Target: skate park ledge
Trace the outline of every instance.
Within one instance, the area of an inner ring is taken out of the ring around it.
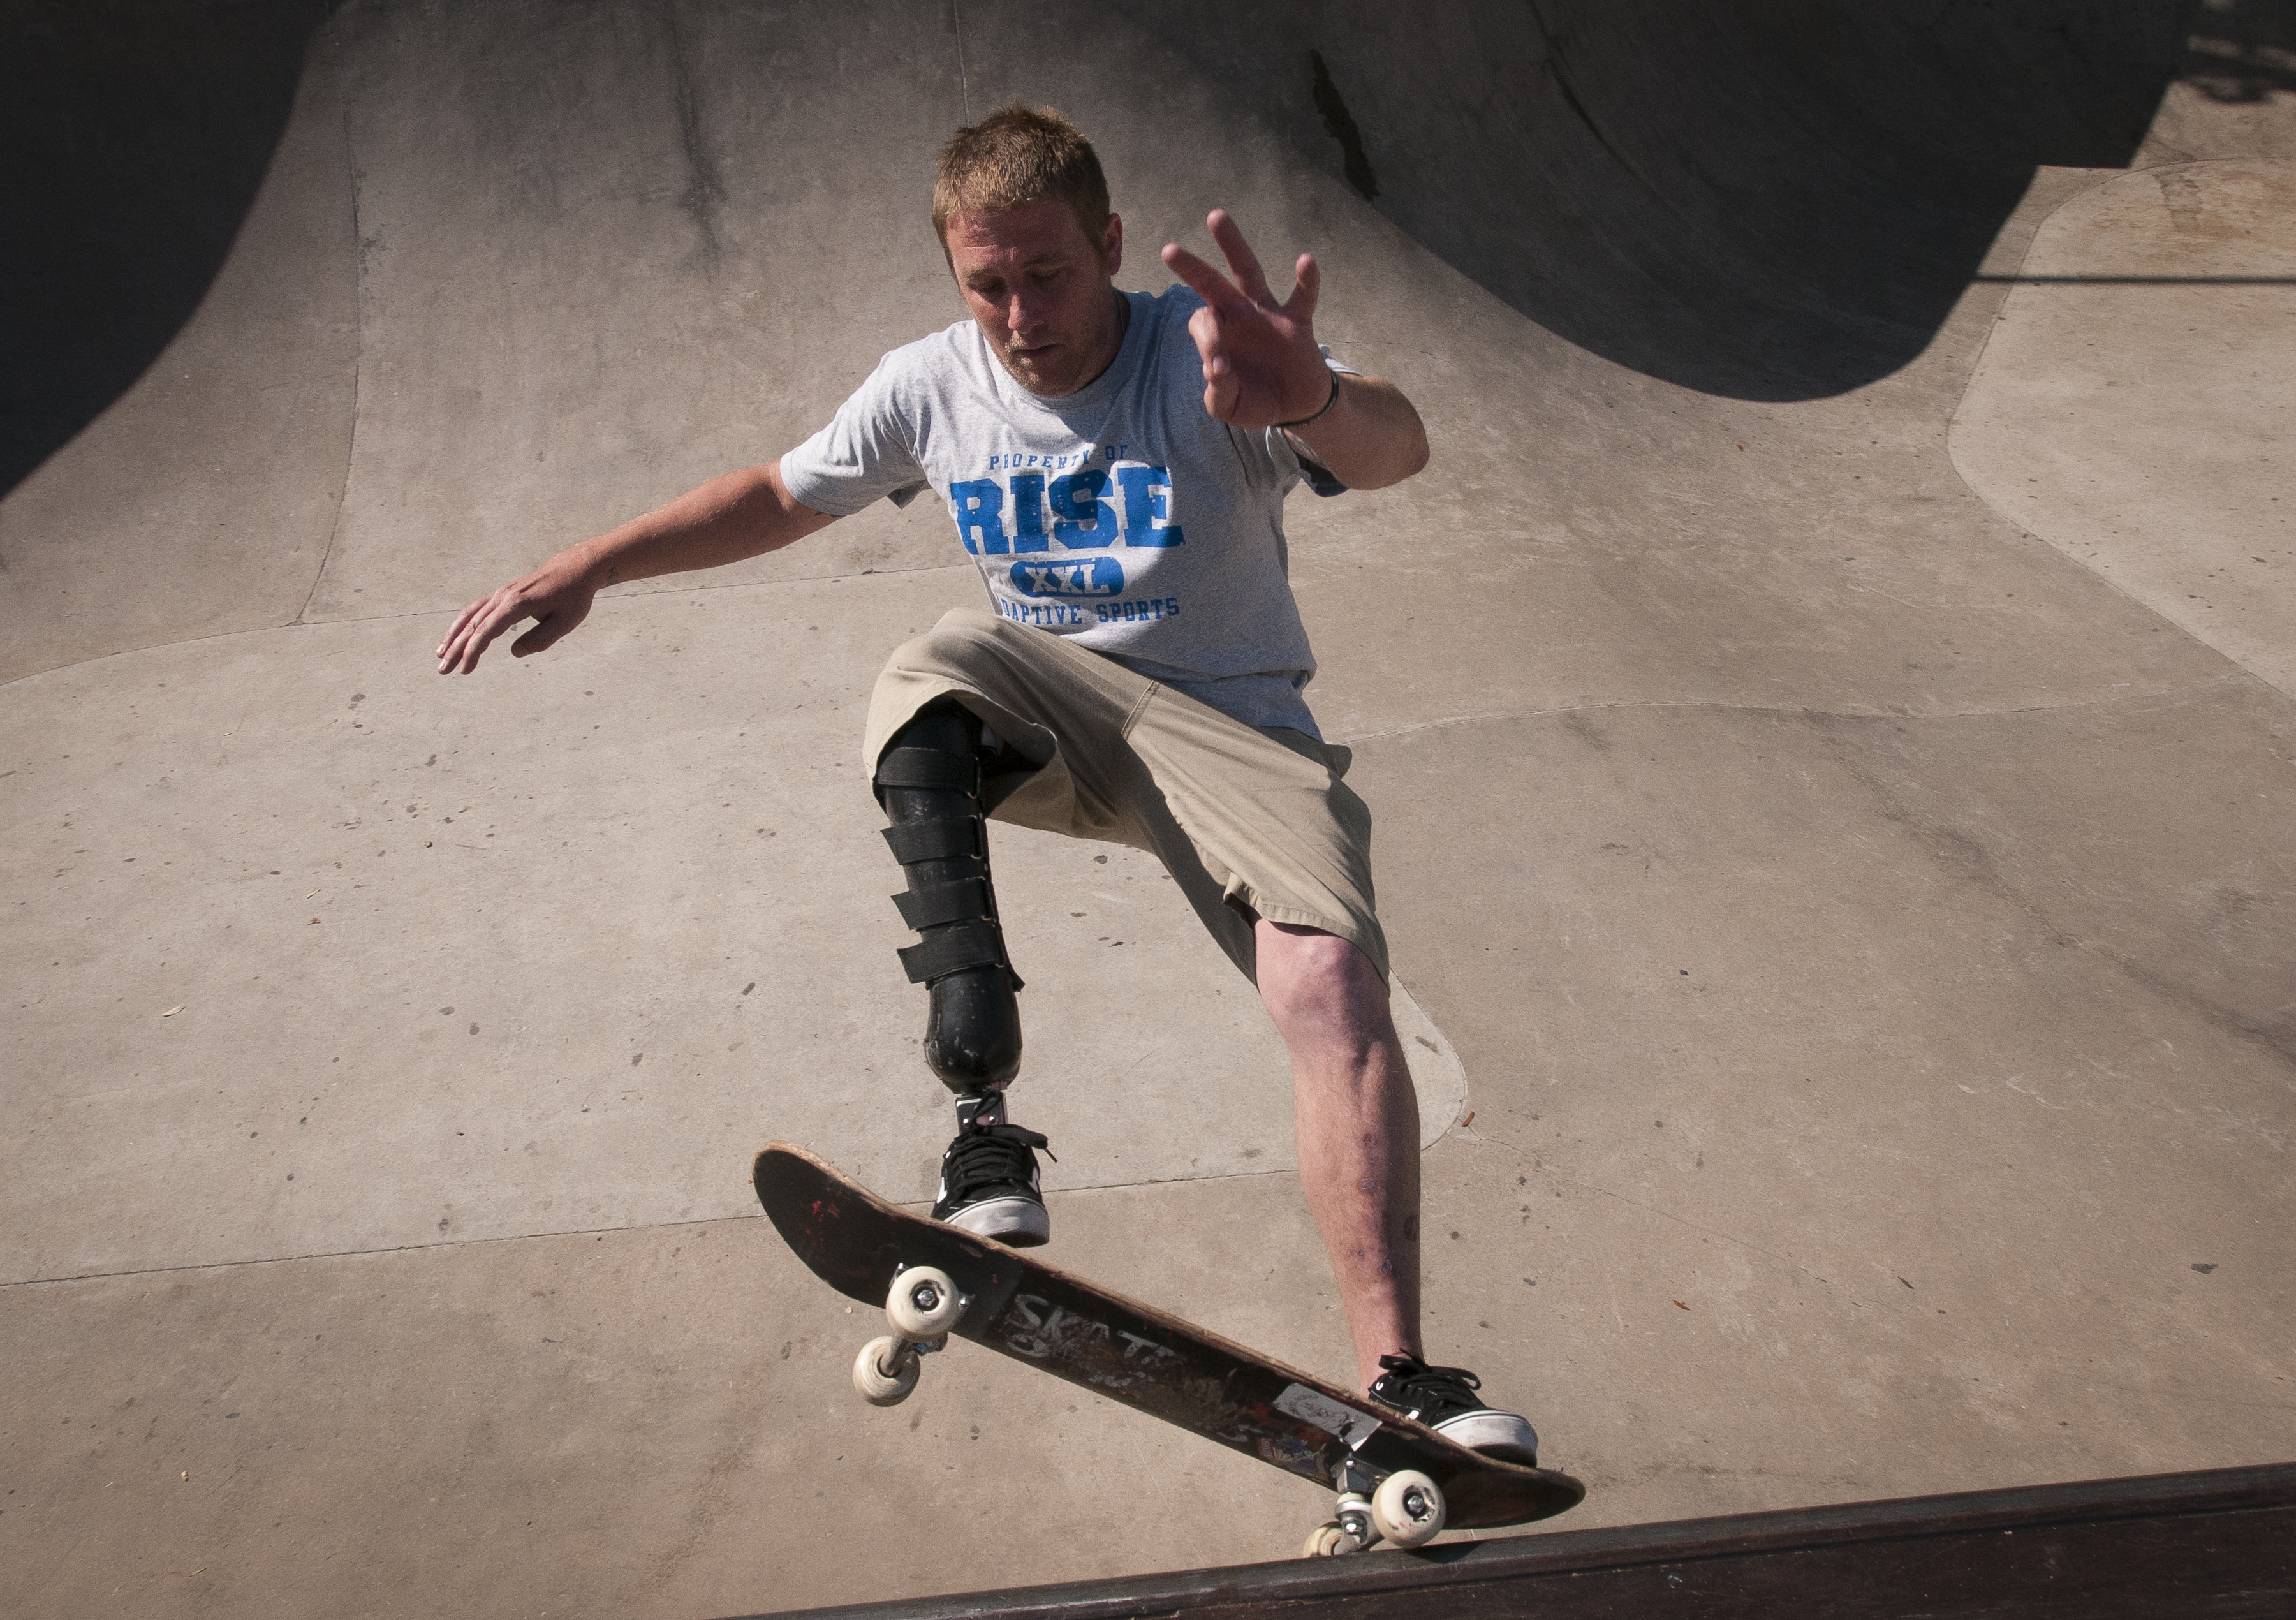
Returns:
[[[1719,1617],[1819,1612],[1841,1620],[1948,1620],[1959,1616],[2081,1616],[2085,1620],[2177,1615],[2236,1620],[2296,1614],[2296,1462],[2048,1485],[1439,1544],[1422,1551],[1371,1553],[748,1616],[744,1620],[793,1620],[799,1615],[852,1620],[1160,1620],[1166,1616],[1251,1620],[1265,1616],[1541,1616],[1544,1620],[1592,1620],[1630,1616]]]

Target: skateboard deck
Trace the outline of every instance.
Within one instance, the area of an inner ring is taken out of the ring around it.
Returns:
[[[757,1154],[752,1178],[764,1211],[795,1253],[819,1278],[854,1300],[882,1307],[898,1272],[922,1265],[945,1271],[966,1301],[951,1333],[1331,1489],[1345,1464],[1376,1479],[1413,1469],[1431,1477],[1446,1498],[1449,1528],[1490,1527],[1524,1523],[1563,1512],[1582,1500],[1585,1487],[1568,1475],[1486,1458],[1363,1396],[1336,1387],[1168,1313],[1118,1295],[1014,1249],[898,1207],[849,1181],[825,1161],[793,1144],[770,1143]]]

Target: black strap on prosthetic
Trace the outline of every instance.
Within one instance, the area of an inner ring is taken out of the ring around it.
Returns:
[[[964,862],[957,870],[969,875],[953,876],[891,896],[907,926],[919,931],[939,930],[898,953],[910,983],[928,984],[952,974],[989,966],[1003,966],[1016,991],[1022,986],[1005,955],[988,872],[984,818],[977,808],[971,815],[898,823],[882,830],[896,859],[906,868],[926,862]],[[978,807],[984,777],[979,757],[937,748],[896,747],[882,755],[873,780],[878,788],[960,793]]]
[[[882,757],[874,780],[878,787],[953,790],[978,798],[982,777],[980,760],[976,757],[921,748],[894,748]]]
[[[889,826],[882,830],[898,862],[906,865],[923,861],[968,855],[985,860],[987,855],[980,821],[966,818],[914,822]]]
[[[988,917],[993,912],[988,881],[980,878],[970,878],[895,895],[892,898],[908,927],[919,931],[939,925]]]
[[[992,921],[976,920],[929,937],[917,945],[900,949],[898,953],[911,983],[923,983],[971,969],[1005,964],[999,929]]]

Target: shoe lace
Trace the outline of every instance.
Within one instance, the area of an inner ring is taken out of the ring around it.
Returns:
[[[948,1156],[948,1178],[952,1191],[960,1197],[977,1186],[1004,1182],[1026,1185],[1034,1165],[1029,1150],[1045,1150],[1051,1158],[1046,1137],[1014,1125],[972,1125],[952,1145]]]
[[[1381,1358],[1382,1375],[1373,1393],[1414,1415],[1433,1403],[1474,1406],[1473,1394],[1480,1389],[1480,1379],[1464,1368],[1428,1365],[1409,1355],[1387,1355]]]

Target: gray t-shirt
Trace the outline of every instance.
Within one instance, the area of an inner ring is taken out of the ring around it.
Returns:
[[[1062,634],[1255,726],[1289,726],[1320,737],[1301,693],[1316,667],[1288,581],[1283,499],[1303,479],[1324,495],[1341,490],[1325,470],[1300,458],[1282,430],[1234,430],[1203,411],[1201,360],[1186,324],[1201,300],[1183,285],[1159,295],[1129,292],[1130,321],[1115,361],[1087,388],[1056,400],[1032,396],[1009,375],[971,319],[890,352],[822,430],[781,459],[782,478],[795,499],[828,515],[852,515],[882,495],[903,506],[929,487],[947,503],[958,540],[976,561],[995,612]]]

